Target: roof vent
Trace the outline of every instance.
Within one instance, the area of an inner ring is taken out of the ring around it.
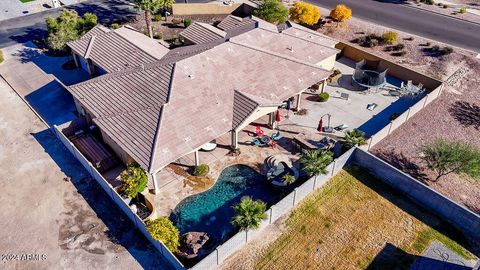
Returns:
[[[294,49],[293,51],[293,46],[289,46],[291,47],[287,47],[288,50],[293,53]]]
[[[187,142],[191,141],[191,138],[190,137],[186,137],[185,136],[184,141]]]
[[[142,70],[145,70],[145,68],[144,64],[142,64],[140,65]]]
[[[298,82],[301,83],[303,82],[303,79],[302,78],[298,78]]]
[[[189,74],[188,76],[190,79],[194,79],[194,75],[193,74]]]

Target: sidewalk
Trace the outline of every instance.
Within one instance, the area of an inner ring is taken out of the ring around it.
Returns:
[[[36,13],[55,8],[52,0],[33,0],[24,3],[19,0],[0,0],[1,4],[0,17],[0,21],[27,15]],[[66,6],[79,3],[86,1],[87,0],[58,0],[61,2],[62,6]]]

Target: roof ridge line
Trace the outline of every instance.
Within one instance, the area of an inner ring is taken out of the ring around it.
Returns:
[[[256,104],[258,105],[256,106],[260,105],[259,103],[248,96],[247,96],[245,92],[244,94],[244,91],[236,89],[234,89],[234,91],[246,98],[250,100]],[[254,94],[253,96],[255,96]],[[261,98],[260,96],[259,98]]]
[[[332,73],[329,71],[316,65],[300,61],[300,60],[281,54],[266,50],[259,47],[254,46],[243,43],[241,43],[237,41],[233,41],[230,38],[229,42],[241,46],[254,50],[282,58],[299,64],[315,68],[324,71]]]
[[[117,111],[109,115],[99,116],[94,119],[100,119],[100,120],[104,119],[108,119],[113,118],[119,116],[121,116],[132,113],[143,111],[157,107],[164,107],[162,106],[166,104],[154,104],[156,105],[147,106],[129,110]]]
[[[92,49],[95,39],[95,37],[97,36],[93,35],[91,37],[85,53],[84,56],[85,59],[89,58],[89,55]]]
[[[159,59],[151,54],[151,53],[148,52],[139,47],[135,44],[130,41],[126,38],[114,31],[111,31],[111,32],[120,37],[126,41],[131,44],[138,49],[143,52],[147,54],[155,59],[159,60],[161,59]],[[142,34],[142,33],[132,29],[133,28],[126,28],[129,29],[132,31],[135,31],[141,34]]]
[[[310,33],[306,30],[311,30],[311,29],[306,28],[296,23],[289,20],[286,22],[290,23],[291,27],[299,30],[305,32]],[[314,32],[315,32],[316,35],[323,37],[330,40],[338,42],[337,40],[324,34],[320,33],[316,31],[312,30]]]

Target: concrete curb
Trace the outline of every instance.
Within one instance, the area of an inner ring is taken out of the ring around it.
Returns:
[[[456,17],[454,16],[441,13],[427,9],[423,8],[417,7],[411,4],[401,4],[406,7],[415,9],[420,10],[434,14],[435,14],[449,18],[455,19],[461,21],[468,23],[474,24],[480,26],[480,23],[476,22],[475,22],[461,18]]]

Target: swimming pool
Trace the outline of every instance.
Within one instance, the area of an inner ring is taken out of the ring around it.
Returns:
[[[172,213],[171,219],[181,234],[192,231],[205,232],[214,237],[221,242],[225,241],[231,234],[235,233],[235,228],[229,223],[234,214],[232,206],[240,202],[241,198],[245,196],[250,196],[255,200],[262,200],[269,206],[280,200],[282,195],[280,191],[275,189],[266,179],[265,177],[246,165],[234,165],[224,169],[220,175],[215,185],[208,191],[188,197],[179,203]]]

